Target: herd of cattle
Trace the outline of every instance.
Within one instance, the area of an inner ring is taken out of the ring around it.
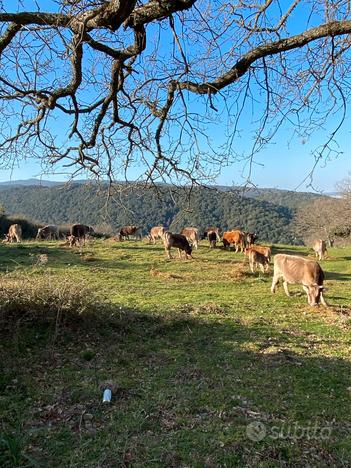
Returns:
[[[192,258],[193,249],[198,249],[200,239],[208,239],[211,250],[216,247],[217,242],[222,241],[224,248],[229,250],[232,245],[236,253],[240,251],[248,257],[250,268],[253,273],[258,267],[264,272],[268,271],[271,258],[271,247],[256,244],[257,236],[253,233],[246,233],[239,230],[225,231],[221,237],[219,227],[208,227],[200,237],[198,228],[192,227],[186,227],[179,233],[173,233],[167,230],[162,226],[154,226],[147,237],[149,241],[156,245],[156,239],[162,239],[168,260],[172,258],[171,253],[171,248],[178,248],[179,258]],[[308,303],[313,306],[321,303],[326,305],[323,295],[323,289],[324,274],[320,266],[316,261],[296,255],[278,254],[274,256],[274,270],[271,291],[275,293],[279,280],[283,279],[284,292],[289,296],[288,284],[301,284],[307,295]],[[73,224],[67,236],[67,241],[71,247],[78,244],[84,246],[86,237],[94,233],[94,229],[90,226],[81,224]],[[60,233],[57,225],[48,225],[38,229],[36,239],[58,240]],[[118,240],[122,241],[132,236],[141,237],[141,227],[131,225],[122,227],[119,231]],[[12,224],[7,232],[4,242],[20,242],[22,237],[22,230],[20,224]],[[326,242],[318,238],[313,244],[313,249],[319,261],[326,257]]]

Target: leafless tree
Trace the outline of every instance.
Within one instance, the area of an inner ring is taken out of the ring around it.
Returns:
[[[296,214],[293,224],[296,234],[303,238],[307,245],[312,245],[313,241],[320,238],[327,241],[329,246],[332,246],[338,233],[346,232],[351,226],[351,207],[346,203],[344,199],[328,197],[319,197],[299,208]]]
[[[215,177],[219,169],[236,158],[245,157],[251,166],[255,154],[271,141],[285,123],[291,126],[291,135],[297,134],[306,139],[330,117],[335,126],[315,153],[315,164],[339,151],[335,137],[344,120],[350,93],[350,50],[351,17],[349,0],[292,0],[288,1],[218,0],[58,0],[50,2],[30,1],[37,7],[29,12],[27,0],[10,1],[0,1],[0,157],[3,168],[22,158],[37,157],[46,168],[68,166],[71,171],[89,170],[96,175],[128,179],[131,169],[140,168],[140,180],[154,181],[202,182]],[[249,124],[256,124],[250,148],[243,156],[237,150],[237,140]],[[224,125],[227,130],[227,139],[220,146],[212,136]]]
[[[350,217],[351,215],[351,173],[349,173],[348,177],[346,177],[338,183],[336,188],[339,192],[340,196],[345,200],[350,209]]]

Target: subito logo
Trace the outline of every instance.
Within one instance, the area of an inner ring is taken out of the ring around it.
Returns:
[[[250,423],[249,423],[246,428],[246,434],[249,439],[256,442],[259,441],[263,440],[266,436],[266,429],[265,425],[261,422],[259,421],[255,421]]]

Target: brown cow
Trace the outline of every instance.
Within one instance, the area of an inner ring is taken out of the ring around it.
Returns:
[[[46,239],[50,240],[55,239],[59,240],[59,230],[58,226],[54,225],[46,225],[45,227],[39,228],[37,234],[36,239]]]
[[[323,260],[325,257],[327,252],[326,243],[325,241],[321,239],[318,239],[313,242],[313,246],[312,247],[318,260]]]
[[[121,241],[125,239],[128,239],[129,241],[129,236],[132,235],[137,235],[136,233],[142,228],[140,227],[142,226],[138,227],[134,225],[126,225],[121,228],[119,234],[119,240]],[[141,237],[140,233],[138,233],[138,236]]]
[[[18,224],[12,224],[14,225],[10,225],[8,232],[5,236],[5,242],[7,242],[12,243],[15,238],[16,240],[17,241],[15,242],[20,243],[22,239],[22,229],[20,225]]]
[[[258,245],[253,245],[249,248],[263,255],[267,258],[268,262],[270,262],[271,256],[271,248],[269,247]]]
[[[83,245],[85,244],[85,240],[87,235],[94,233],[94,229],[90,226],[81,224],[75,224],[71,226],[70,231],[70,236],[68,237],[69,243],[70,241],[70,246],[74,245],[76,243],[77,239],[79,243],[83,243]]]
[[[269,269],[269,261],[267,257],[261,253],[252,248],[245,248],[244,253],[246,255],[248,255],[251,272],[254,273],[254,267],[258,268],[259,266],[263,273],[268,271]]]
[[[156,227],[152,227],[149,234],[149,240],[154,244],[156,244],[156,239],[160,238],[161,239],[162,239],[165,232],[165,228],[162,226],[154,226]]]
[[[302,284],[303,288],[307,294],[309,305],[313,306],[317,305],[321,301],[324,306],[327,305],[323,296],[323,289],[324,274],[320,266],[316,261],[297,256],[285,254],[277,254],[274,258],[274,274],[272,283],[271,292],[274,293],[281,277],[283,280],[283,284],[286,295],[290,296],[288,288],[288,284]]]
[[[198,244],[199,240],[198,229],[193,227],[187,227],[183,229],[182,230],[180,234],[186,237],[189,243],[190,244],[195,247],[196,251],[198,248]]]
[[[192,248],[189,243],[187,239],[184,235],[180,234],[174,234],[168,231],[164,232],[163,240],[167,257],[170,259],[172,258],[170,251],[172,247],[178,248],[179,258],[181,258],[181,252],[185,252],[185,258],[190,257],[192,258]]]
[[[224,232],[222,240],[224,247],[230,249],[230,245],[234,243],[235,249],[235,253],[237,253],[240,247],[240,251],[243,252],[244,248],[244,233],[239,230],[231,230],[233,231],[228,231]]]

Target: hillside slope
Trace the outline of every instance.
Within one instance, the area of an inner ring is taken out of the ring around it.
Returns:
[[[42,223],[54,223],[58,224],[80,222],[97,226],[103,224],[109,224],[113,230],[124,224],[134,224],[141,225],[145,234],[152,226],[162,224],[176,232],[186,225],[194,225],[204,230],[209,224],[219,226],[224,230],[237,228],[256,232],[262,241],[289,243],[299,243],[289,227],[297,206],[311,199],[311,195],[284,191],[279,195],[275,189],[274,196],[268,188],[266,197],[261,189],[259,195],[247,197],[236,193],[198,188],[193,190],[189,200],[184,193],[171,193],[170,187],[161,187],[157,193],[145,187],[128,188],[124,186],[108,199],[105,187],[92,184],[74,184],[67,186],[62,185],[50,187],[38,186],[20,186],[5,188],[0,191],[0,201],[8,215],[19,214]]]

